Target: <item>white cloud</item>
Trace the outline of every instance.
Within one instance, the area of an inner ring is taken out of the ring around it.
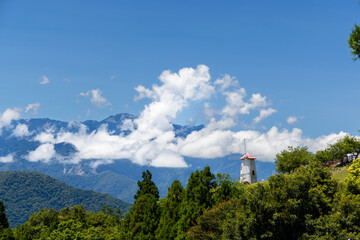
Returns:
[[[46,131],[48,132],[42,132],[39,134],[35,136],[34,140],[37,141],[41,142],[42,143],[54,143],[55,141],[55,139],[53,133],[50,131]]]
[[[139,95],[134,97],[134,100],[137,101],[144,98],[151,98],[153,95],[152,91],[148,89],[147,90],[144,86],[140,85],[135,88],[136,92],[137,91]]]
[[[256,94],[252,94],[251,99],[250,97],[249,101],[244,100],[246,96],[246,90],[243,88],[239,88],[234,91],[230,91],[224,92],[225,97],[226,95],[226,100],[227,104],[222,110],[222,114],[229,117],[234,118],[238,117],[239,115],[248,114],[249,114],[251,110],[257,109],[265,106],[268,105],[267,100],[266,102],[266,97],[258,93]]]
[[[259,115],[259,117],[258,115],[255,119],[254,117],[254,122],[257,123],[263,120],[271,115],[276,112],[278,111],[272,108],[267,108],[269,109],[261,109]]]
[[[106,106],[111,105],[108,101],[107,99],[102,96],[102,91],[99,89],[94,89],[87,92],[82,92],[81,91],[80,96],[88,97],[88,96],[92,97],[90,99],[91,104],[96,107],[102,107]]]
[[[32,104],[28,104],[25,109],[25,113],[27,113],[32,110],[33,112],[33,114],[37,114],[38,112],[39,106],[40,108],[40,103],[34,103]]]
[[[233,77],[227,74],[225,74],[223,78],[217,79],[214,83],[215,85],[219,85],[220,87],[220,91],[224,91],[226,89],[230,87],[236,86],[238,85],[238,81]]]
[[[45,162],[49,162],[56,156],[56,152],[54,148],[54,145],[49,143],[46,143],[41,145],[35,150],[30,152],[27,157],[27,160],[31,162],[36,162],[40,161]]]
[[[14,161],[14,157],[13,154],[7,154],[9,155],[0,157],[0,162],[3,163],[10,163]]]
[[[2,126],[6,126],[10,125],[13,120],[16,120],[20,118],[20,109],[16,108],[12,109],[8,108],[0,115],[0,123]]]
[[[0,135],[2,134],[2,130],[4,127],[8,127],[11,126],[12,121],[20,118],[20,109],[16,108],[13,109],[9,108],[8,108],[1,114],[0,115]]]
[[[25,124],[18,124],[14,130],[13,131],[12,136],[19,137],[19,138],[27,136],[30,136],[31,134],[28,129],[28,126]]]
[[[50,81],[46,75],[43,75],[42,78],[41,82],[39,83],[43,85],[51,83],[50,82]]]
[[[298,122],[299,121],[297,117],[295,116],[289,116],[287,119],[287,123],[290,124],[294,124]]]

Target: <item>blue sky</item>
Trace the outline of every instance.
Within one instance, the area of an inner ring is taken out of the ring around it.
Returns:
[[[277,111],[255,125],[251,122],[259,113],[253,112],[241,116],[235,129],[265,132],[274,126],[280,129],[300,128],[305,136],[313,138],[342,131],[357,135],[360,115],[358,94],[360,87],[360,62],[353,62],[346,41],[354,24],[360,22],[360,5],[357,1],[191,1],[20,1],[0,0],[0,113],[9,108],[25,108],[29,104],[40,103],[37,114],[30,111],[20,113],[23,118],[46,117],[66,121],[101,120],[111,115],[123,112],[139,115],[151,100],[133,101],[136,94],[135,87],[141,85],[150,89],[153,84],[161,84],[158,77],[165,70],[176,72],[185,67],[195,68],[200,64],[208,65],[212,83],[228,74],[236,79],[241,87],[245,89],[249,98],[254,92],[266,96],[267,106]],[[214,93],[210,99],[192,102],[170,121],[182,124],[205,124],[209,119],[203,114],[205,101],[218,110],[226,102],[220,93]],[[91,102],[92,90],[96,90],[103,102]],[[286,121],[289,116],[296,117],[296,121],[290,124]]]

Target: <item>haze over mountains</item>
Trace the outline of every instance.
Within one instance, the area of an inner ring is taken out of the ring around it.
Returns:
[[[78,158],[79,149],[72,143],[66,142],[44,143],[44,139],[69,134],[78,134],[82,132],[84,136],[94,136],[104,131],[108,132],[110,136],[128,136],[132,130],[122,128],[125,122],[137,118],[132,115],[124,113],[111,116],[101,121],[90,120],[80,123],[66,122],[48,119],[21,119],[12,121],[11,127],[4,128],[0,137],[0,170],[4,171],[15,170],[37,171],[52,176],[73,186],[110,194],[131,203],[137,188],[137,180],[141,178],[142,171],[149,169],[153,174],[153,178],[160,190],[160,194],[164,197],[173,180],[178,179],[185,185],[191,172],[209,165],[214,173],[228,173],[234,178],[238,178],[240,173],[240,166],[239,153],[213,159],[184,157],[188,167],[160,167],[137,164],[125,158],[113,160],[105,159],[99,159],[83,160]],[[193,132],[201,130],[204,126],[187,126],[173,125],[173,130],[176,138],[184,138]],[[265,179],[274,173],[274,163],[257,161],[258,179]]]

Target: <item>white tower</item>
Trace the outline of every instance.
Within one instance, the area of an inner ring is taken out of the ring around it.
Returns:
[[[257,181],[257,175],[256,171],[255,160],[256,158],[249,153],[245,153],[244,156],[240,158],[242,161],[240,173],[240,181],[249,184],[258,182]]]

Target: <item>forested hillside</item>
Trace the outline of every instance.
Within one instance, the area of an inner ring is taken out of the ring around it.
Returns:
[[[0,172],[0,198],[4,203],[6,209],[6,213],[11,227],[17,226],[27,221],[32,213],[37,212],[42,208],[59,210],[68,206],[72,206],[82,204],[87,211],[100,211],[102,207],[107,204],[115,209],[119,209],[123,212],[127,212],[131,205],[107,194],[102,194],[88,190],[82,190],[68,185],[46,175],[34,172]]]

